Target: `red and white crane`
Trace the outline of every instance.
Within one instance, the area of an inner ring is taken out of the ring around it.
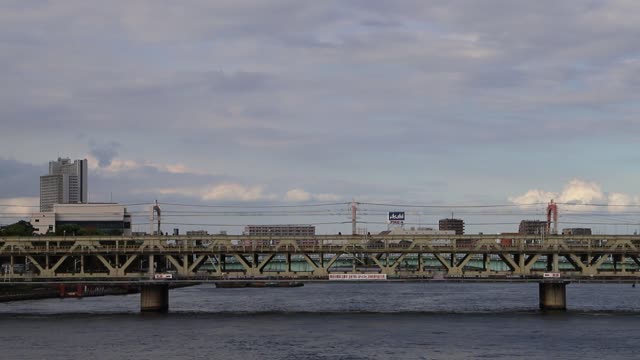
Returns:
[[[558,234],[558,209],[557,204],[553,202],[555,200],[551,199],[547,207],[547,220],[546,233],[549,234]],[[553,228],[551,228],[551,223],[553,220]]]

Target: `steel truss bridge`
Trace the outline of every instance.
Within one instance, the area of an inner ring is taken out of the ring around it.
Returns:
[[[634,280],[640,277],[640,236],[615,235],[565,236],[510,236],[511,245],[500,245],[500,235],[384,235],[350,236],[328,235],[309,237],[267,237],[218,235],[213,236],[62,237],[12,237],[0,238],[0,261],[3,279],[9,281],[96,280],[140,280],[153,278],[154,273],[172,272],[174,279],[211,279],[271,277],[322,279],[333,273],[380,273],[392,278],[432,278],[436,276],[474,278],[498,277],[513,278],[541,277],[546,272],[559,273],[565,278],[579,279]]]
[[[312,281],[327,280],[331,274],[372,273],[385,274],[388,280],[446,280],[485,281],[489,280],[530,281],[537,278],[541,283],[541,306],[547,290],[543,290],[543,273],[549,273],[562,279],[562,299],[552,301],[564,303],[564,281],[633,282],[640,280],[640,236],[620,235],[600,235],[578,236],[547,235],[543,236],[508,235],[509,241],[501,242],[502,235],[327,235],[308,237],[272,237],[216,235],[208,236],[37,237],[0,237],[0,262],[4,284],[29,283],[114,283],[139,283],[149,288],[147,298],[160,303],[159,308],[168,307],[167,283],[174,281],[247,281],[262,279]],[[553,298],[557,290],[549,290]],[[142,299],[144,304],[145,292],[143,288]]]

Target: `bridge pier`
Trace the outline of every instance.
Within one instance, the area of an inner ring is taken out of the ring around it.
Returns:
[[[539,285],[539,305],[541,310],[566,310],[566,286],[567,282],[540,282]]]
[[[140,308],[142,312],[168,312],[169,304],[168,284],[154,284],[152,285],[142,285],[140,293]]]

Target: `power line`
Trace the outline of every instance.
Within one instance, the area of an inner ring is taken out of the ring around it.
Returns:
[[[555,203],[559,205],[574,206],[584,206],[603,207],[640,207],[640,204],[607,204],[587,203]]]
[[[640,225],[640,223],[625,223],[603,222],[564,222],[563,220],[562,224],[590,225]],[[519,225],[519,222],[497,222],[475,223],[467,223],[465,222],[464,226],[480,226],[503,225]],[[405,225],[431,226],[438,226],[438,224],[432,223],[425,223],[405,222]],[[358,224],[375,224],[386,225],[386,222],[375,222],[359,221]]]
[[[135,203],[125,204],[103,203],[81,203],[75,204],[55,204],[58,205],[88,205],[111,206],[125,206],[123,207],[132,206],[138,206],[151,205],[151,203]],[[39,205],[33,205],[13,204],[0,204],[0,207],[17,207],[34,208],[38,208],[41,206]]]
[[[358,202],[358,204],[368,205],[375,206],[400,207],[417,208],[462,208],[496,208],[513,207],[528,206],[541,205],[545,205],[545,203],[516,204],[501,204],[479,205],[426,205],[404,204],[378,203],[362,202]]]
[[[190,207],[213,208],[243,208],[247,209],[256,208],[289,208],[312,207],[322,207],[327,206],[346,205],[351,204],[347,202],[339,203],[327,203],[309,204],[287,205],[218,205],[196,204],[165,203],[160,202],[157,204],[171,206]]]
[[[236,227],[244,227],[248,225],[242,224],[227,224],[205,223],[192,223],[170,222],[162,222],[163,225],[173,225],[196,226],[213,226]],[[299,224],[288,224],[291,225],[331,225],[346,224],[351,222],[349,221],[344,221],[342,222],[319,222]],[[133,225],[149,225],[152,223],[137,223]]]
[[[546,205],[548,203],[540,202],[521,204],[495,204],[477,205],[455,204],[427,205],[414,204],[390,203],[362,202],[357,202],[358,205],[416,208],[501,208]],[[291,208],[314,207],[335,206],[339,205],[343,206],[351,204],[350,202],[319,203],[315,204],[279,205],[220,205],[198,204],[172,203],[158,202],[162,205],[185,207],[218,208]],[[618,207],[640,207],[640,204],[613,204],[591,203],[556,202],[556,204],[565,206]],[[126,204],[104,203],[92,203],[103,206],[149,206],[154,202],[145,202],[143,203],[130,203]],[[19,207],[38,208],[40,205],[10,204],[0,204],[0,207]]]

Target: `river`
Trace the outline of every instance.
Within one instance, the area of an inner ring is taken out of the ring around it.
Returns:
[[[538,310],[538,284],[502,283],[479,284],[467,283],[314,283],[298,288],[264,288],[218,289],[211,284],[172,290],[170,294],[170,312],[166,314],[139,314],[139,295],[114,296],[77,299],[55,299],[0,303],[0,359],[323,359],[552,359],[637,359],[640,353],[640,287],[618,284],[570,284],[567,288],[568,312],[542,312]]]

